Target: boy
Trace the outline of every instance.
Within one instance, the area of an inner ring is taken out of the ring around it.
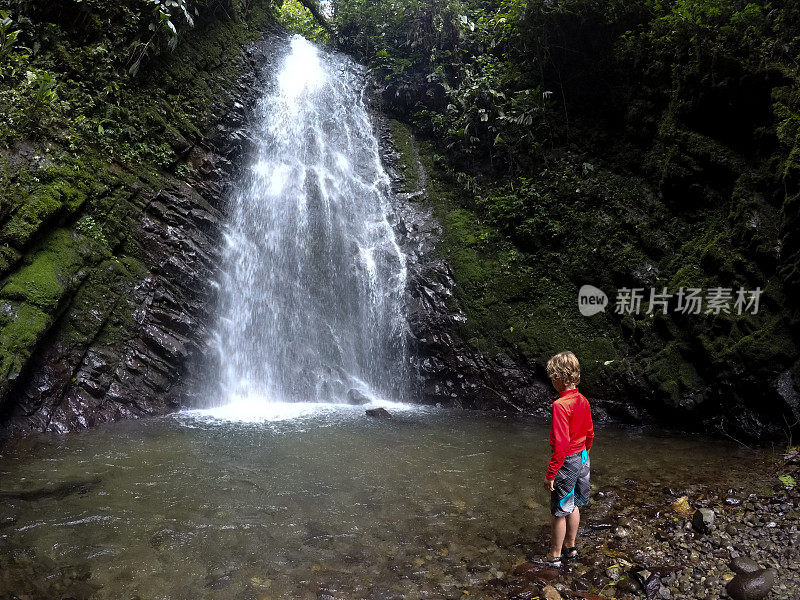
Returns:
[[[570,352],[560,352],[548,361],[546,369],[553,385],[559,393],[559,398],[553,402],[550,441],[552,456],[545,477],[544,486],[551,494],[551,543],[549,552],[545,560],[535,561],[545,566],[557,568],[561,566],[563,545],[563,558],[577,558],[575,542],[580,519],[579,507],[588,504],[590,492],[590,462],[588,452],[592,445],[594,435],[589,402],[577,389],[580,378],[580,367],[576,356]]]

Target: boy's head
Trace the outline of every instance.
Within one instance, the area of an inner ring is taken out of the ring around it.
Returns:
[[[571,352],[565,351],[554,355],[547,363],[546,367],[547,373],[551,380],[555,388],[559,391],[576,387],[580,381],[580,367],[577,357]]]

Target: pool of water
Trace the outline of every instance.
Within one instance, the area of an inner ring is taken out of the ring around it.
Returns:
[[[75,588],[74,597],[163,599],[202,598],[316,598],[319,586],[329,586],[346,598],[436,598],[459,597],[464,588],[500,574],[522,560],[527,540],[535,541],[548,517],[548,498],[540,483],[549,457],[547,424],[475,413],[397,405],[391,406],[392,419],[366,418],[363,406],[277,405],[255,417],[241,419],[248,412],[237,409],[181,413],[163,418],[123,422],[76,434],[22,441],[0,450],[0,558],[7,572],[0,579],[0,595],[23,591],[5,588],[22,585],[13,570],[27,570],[27,585],[45,595],[50,581]],[[599,428],[592,454],[594,490],[614,487],[634,478],[644,490],[709,482],[724,483],[757,478],[758,453],[728,444],[637,429]]]

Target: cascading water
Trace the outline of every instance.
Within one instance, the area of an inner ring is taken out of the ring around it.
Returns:
[[[258,106],[255,120],[257,151],[251,170],[233,198],[221,284],[217,340],[222,390],[216,405],[234,404],[258,412],[270,403],[299,401],[344,402],[361,394],[374,398],[402,400],[406,381],[405,319],[402,312],[406,273],[405,261],[387,216],[389,181],[380,161],[378,145],[363,99],[364,73],[350,59],[321,51],[299,35],[292,38],[283,63]]]

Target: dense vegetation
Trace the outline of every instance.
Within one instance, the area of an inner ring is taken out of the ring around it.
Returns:
[[[797,382],[800,241],[798,221],[800,194],[800,8],[796,3],[729,0],[544,0],[536,3],[521,0],[335,1],[333,42],[373,68],[386,109],[396,117],[395,137],[401,145],[415,143],[430,177],[428,192],[446,229],[441,251],[453,266],[466,319],[464,335],[489,354],[504,351],[538,361],[563,348],[572,348],[583,360],[587,388],[599,395],[641,399],[644,406],[734,434],[761,429],[786,432],[798,416],[789,407]],[[763,291],[758,312],[679,314],[674,296],[665,315],[660,306],[647,315],[650,287],[675,293],[682,288],[726,288]],[[592,283],[612,296],[607,312],[585,319],[577,311],[577,289]],[[619,288],[645,288],[640,314],[614,314],[614,293]]]

